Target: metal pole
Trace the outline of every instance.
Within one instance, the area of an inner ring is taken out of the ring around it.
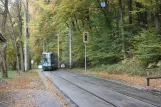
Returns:
[[[48,53],[49,51],[49,42],[48,44]]]
[[[57,35],[58,45],[58,64],[59,66],[59,62],[60,52],[60,48],[59,39],[59,35]]]
[[[45,52],[48,52],[47,42],[45,42]]]
[[[28,66],[29,64],[28,59],[29,61],[28,54],[28,47],[27,43],[28,35],[27,27],[28,19],[28,12],[27,14],[28,10],[28,2],[29,1],[25,0],[24,14],[24,33],[25,37],[24,46],[24,61],[25,71],[26,71],[30,68]]]
[[[45,42],[43,37],[43,52],[45,52]]]
[[[72,42],[71,38],[72,40],[72,23],[70,21],[69,32],[69,67],[72,68],[72,45],[71,40]]]
[[[86,70],[87,65],[86,54],[86,42],[85,44],[85,72]]]

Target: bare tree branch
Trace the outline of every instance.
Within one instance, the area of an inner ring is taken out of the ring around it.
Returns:
[[[4,5],[0,4],[1,7],[4,7]]]
[[[3,5],[5,5],[5,2],[2,0],[0,0]]]

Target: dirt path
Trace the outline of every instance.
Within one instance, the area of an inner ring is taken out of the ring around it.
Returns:
[[[13,79],[1,80],[0,83],[0,107],[46,107],[62,107],[61,103],[60,102],[57,98],[56,96],[46,89],[45,85],[44,85],[39,77],[38,73],[34,70],[27,73],[21,73],[21,75],[16,75]]]

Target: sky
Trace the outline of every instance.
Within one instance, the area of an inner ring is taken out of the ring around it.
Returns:
[[[9,11],[11,7],[11,6],[12,5],[7,6],[9,7]],[[10,0],[13,2],[15,2],[15,0]]]

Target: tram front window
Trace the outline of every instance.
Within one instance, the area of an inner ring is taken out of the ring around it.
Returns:
[[[50,62],[50,55],[48,54],[43,54],[42,58],[43,56],[43,61],[46,62]]]

